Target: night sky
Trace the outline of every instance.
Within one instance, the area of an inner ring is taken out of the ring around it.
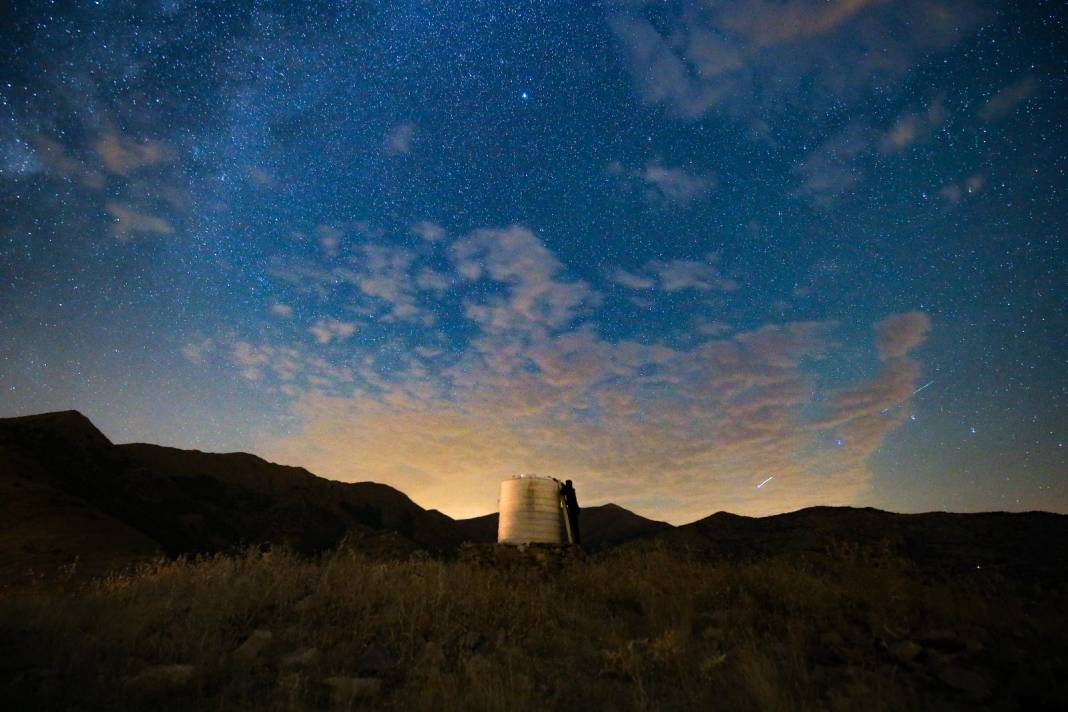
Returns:
[[[612,502],[679,524],[722,509],[757,516],[819,504],[873,506],[898,511],[1068,509],[1068,85],[1068,10],[1059,2],[991,3],[948,0],[737,0],[730,2],[524,2],[202,3],[13,3],[0,34],[0,417],[78,408],[116,442],[141,441],[212,451],[248,451],[340,480],[385,482],[455,517],[494,511],[499,479],[522,472],[574,478],[582,504]]]

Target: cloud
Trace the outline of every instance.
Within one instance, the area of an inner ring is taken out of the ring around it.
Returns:
[[[454,284],[454,280],[450,275],[440,272],[428,267],[424,267],[419,269],[415,277],[415,283],[420,289],[429,291],[440,292],[447,290]]]
[[[861,100],[870,86],[898,81],[933,50],[949,47],[980,23],[989,11],[970,0],[901,0],[891,3],[874,0],[832,0],[826,3],[809,0],[732,0],[703,3],[623,3],[608,20],[629,66],[639,96],[649,104],[663,104],[681,117],[696,118],[714,109],[756,124],[769,116],[824,115],[830,107]],[[887,30],[908,27],[908,31]]]
[[[294,413],[303,425],[290,435],[264,444],[270,458],[303,463],[318,473],[344,480],[375,480],[398,486],[424,505],[439,507],[458,517],[492,511],[499,481],[518,472],[534,471],[573,478],[580,484],[585,502],[612,500],[643,510],[642,503],[656,499],[657,509],[645,512],[680,522],[721,509],[758,514],[815,504],[854,503],[871,481],[866,461],[902,419],[878,411],[908,396],[920,371],[914,361],[896,358],[870,379],[828,393],[824,410],[813,415],[814,365],[835,356],[834,323],[799,322],[766,326],[726,339],[707,340],[688,350],[604,339],[589,329],[540,336],[519,347],[509,341],[491,340],[474,349],[454,368],[398,381],[381,380],[374,392],[358,389],[349,395],[306,394],[295,400]],[[773,500],[754,486],[772,473],[782,482]]]
[[[181,350],[182,354],[191,362],[195,364],[203,364],[208,354],[214,350],[215,344],[213,339],[207,338],[201,340],[190,342],[184,345]]]
[[[274,257],[268,274],[295,286],[302,293],[314,295],[325,303],[332,299],[346,299],[348,308],[360,314],[373,315],[382,323],[405,321],[430,326],[436,321],[436,313],[424,304],[424,292],[442,293],[460,281],[461,276],[431,267],[441,259],[429,243],[420,243],[408,248],[370,242],[385,236],[383,231],[371,225],[352,223],[350,227],[366,239],[344,250],[341,230],[327,226],[318,226],[316,234],[325,256],[299,259]]]
[[[612,281],[620,285],[630,289],[641,290],[646,290],[654,288],[657,283],[655,279],[638,275],[622,269],[617,269],[612,276]]]
[[[833,134],[809,152],[793,171],[801,182],[790,194],[794,196],[806,198],[816,206],[826,208],[853,191],[866,176],[875,154],[888,155],[902,153],[912,146],[929,140],[936,128],[946,121],[946,113],[941,98],[935,98],[924,110],[905,112],[886,128],[880,130],[860,122],[854,122]]]
[[[324,270],[305,278],[357,285],[363,275],[378,298],[395,305],[418,295],[420,289],[448,288],[457,294],[467,338],[424,332],[337,354],[307,354],[301,345],[235,343],[230,352],[234,367],[255,387],[280,392],[290,399],[295,426],[284,436],[264,434],[258,449],[273,460],[302,464],[325,476],[348,481],[374,480],[397,486],[421,503],[461,517],[493,511],[499,481],[518,472],[539,472],[576,479],[585,502],[613,501],[678,523],[722,509],[757,515],[817,504],[856,504],[870,483],[869,457],[903,421],[899,409],[885,409],[910,397],[921,369],[907,354],[927,332],[908,315],[896,315],[875,325],[876,346],[884,357],[877,369],[863,377],[825,387],[826,373],[858,373],[856,349],[841,346],[833,321],[771,323],[740,330],[709,319],[701,320],[674,342],[660,343],[608,337],[594,310],[601,297],[590,285],[569,275],[567,267],[529,227],[515,226],[474,230],[455,239],[446,250],[450,272],[430,268],[418,250],[366,245],[352,255],[352,266]],[[638,291],[718,291],[735,286],[720,274],[714,254],[703,260],[652,260],[639,271],[614,273]],[[324,318],[316,338],[329,344],[340,338]],[[774,494],[755,485],[775,474]]]
[[[315,236],[318,243],[322,249],[327,255],[332,257],[337,255],[344,233],[335,227],[327,225],[318,225],[315,229]]]
[[[939,194],[948,201],[954,204],[958,204],[967,197],[976,194],[984,188],[986,181],[985,177],[980,174],[973,174],[960,183],[951,183],[947,184],[940,189]]]
[[[421,221],[411,226],[412,233],[429,242],[440,241],[446,237],[446,231],[441,226],[429,221]]]
[[[422,281],[414,272],[417,255],[410,250],[380,245],[361,245],[352,262],[355,268],[337,270],[336,274],[357,286],[363,294],[387,302],[391,307],[387,319],[417,321],[430,325],[435,318],[432,312],[418,305],[418,290],[423,289],[434,289],[440,285],[435,280],[436,273],[425,268],[421,271]]]
[[[146,140],[137,141],[114,133],[103,135],[96,143],[94,148],[107,170],[112,173],[127,176],[139,169],[168,161],[171,157],[171,152],[166,145],[158,141]]]
[[[888,316],[875,324],[876,340],[876,345],[880,358],[884,360],[904,356],[924,342],[931,327],[930,317],[924,312],[913,311]]]
[[[230,360],[238,369],[241,376],[248,381],[257,383],[270,391],[277,391],[292,397],[345,387],[356,379],[350,367],[333,365],[321,357],[306,353],[302,347],[252,343],[239,340],[228,343]],[[334,330],[346,331],[348,326],[334,320],[325,320],[334,324],[326,324],[326,328],[332,335]]]
[[[984,103],[978,113],[979,117],[985,121],[995,121],[1007,117],[1019,105],[1035,94],[1039,87],[1037,79],[1032,76],[1025,76],[1000,90]]]
[[[718,258],[714,255],[710,255],[703,261],[677,259],[671,260],[651,260],[644,265],[641,275],[618,268],[611,277],[614,282],[629,289],[640,290],[658,289],[669,292],[688,290],[729,292],[736,290],[739,286],[736,281],[723,277],[717,264]]]
[[[97,172],[89,169],[79,160],[69,155],[65,148],[61,143],[43,135],[36,135],[28,141],[32,147],[35,159],[51,174],[66,178],[76,179],[84,186],[94,190],[98,190],[104,187],[106,183],[104,176]]]
[[[352,336],[356,330],[355,324],[331,318],[317,320],[309,330],[319,344],[328,344],[335,340],[340,341],[344,340]]]
[[[644,170],[641,175],[642,180],[649,186],[650,196],[655,199],[675,203],[685,203],[693,200],[711,190],[713,182],[710,177],[697,175],[680,168],[670,168],[651,162]]]
[[[528,228],[516,225],[509,228],[477,230],[456,240],[451,247],[451,256],[458,273],[468,281],[490,280],[509,286],[509,296],[467,301],[466,315],[489,331],[560,329],[573,321],[583,309],[597,305],[601,299],[585,282],[565,280],[563,266]]]
[[[646,267],[659,277],[660,289],[671,292],[689,289],[701,291],[732,291],[738,288],[737,282],[722,277],[717,266],[711,261],[702,262],[676,259],[668,261],[651,261]]]
[[[926,110],[921,112],[907,112],[901,115],[889,129],[882,136],[879,141],[879,151],[883,154],[900,153],[915,144],[927,140],[933,131],[945,121],[945,111],[941,100],[935,100],[930,103]]]
[[[404,122],[392,128],[386,135],[383,140],[383,148],[389,155],[406,154],[410,153],[412,149],[412,144],[416,131],[416,127],[414,123],[410,122]]]
[[[112,230],[115,237],[121,240],[127,240],[135,234],[172,234],[176,231],[171,224],[162,218],[138,212],[129,206],[116,202],[108,202],[105,209],[113,217]]]
[[[716,184],[712,174],[698,174],[680,167],[667,166],[657,161],[650,162],[643,168],[627,168],[617,161],[613,161],[607,168],[609,174],[619,177],[628,185],[640,186],[645,199],[652,203],[664,205],[678,205],[692,202],[708,194]]]
[[[270,308],[270,314],[284,318],[288,318],[292,316],[294,311],[291,306],[281,303],[273,303]]]
[[[699,318],[694,325],[694,331],[698,334],[706,336],[721,336],[733,330],[732,326],[724,322],[702,318]]]
[[[791,194],[809,199],[817,206],[828,207],[840,197],[853,189],[865,174],[859,162],[870,150],[872,142],[872,130],[866,127],[855,123],[836,134],[808,153],[805,158],[793,171],[801,180],[801,185]]]

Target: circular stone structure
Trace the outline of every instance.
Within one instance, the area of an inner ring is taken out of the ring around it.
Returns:
[[[550,477],[523,475],[504,480],[500,485],[498,543],[513,544],[545,543],[556,544],[565,544],[568,540],[564,522],[565,511],[561,505],[559,481]]]

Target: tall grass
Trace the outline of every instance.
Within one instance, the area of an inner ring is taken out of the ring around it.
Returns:
[[[906,709],[934,706],[962,709],[1015,697],[1026,659],[1055,661],[1064,654],[1065,592],[1024,592],[1011,583],[985,580],[926,582],[886,552],[843,548],[818,557],[775,558],[749,563],[717,563],[655,546],[636,546],[588,560],[565,558],[559,567],[530,562],[506,567],[472,557],[450,560],[380,561],[341,551],[314,561],[279,551],[158,563],[68,592],[47,589],[5,593],[0,600],[2,695],[17,709],[314,709],[334,706],[405,710]],[[930,636],[957,637],[969,652],[926,651],[917,664],[894,659],[894,644]],[[991,682],[991,693],[981,699],[939,682],[939,665],[965,665]],[[367,698],[336,700],[323,681],[330,677],[381,678],[382,690]],[[194,666],[189,681],[156,687],[135,684],[144,670],[169,663]],[[1025,671],[1045,687],[1038,702],[1066,690],[1054,669]],[[268,647],[248,660],[235,652],[255,630],[271,631]],[[312,648],[304,664],[285,665],[285,657]]]

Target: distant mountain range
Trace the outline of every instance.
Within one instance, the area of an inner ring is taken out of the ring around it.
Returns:
[[[285,544],[305,554],[324,551],[342,544],[359,546],[387,534],[404,548],[448,553],[466,542],[492,542],[496,540],[497,514],[457,521],[436,510],[425,510],[395,488],[371,482],[343,483],[318,477],[302,468],[278,465],[246,453],[215,454],[144,444],[115,445],[80,412],[66,411],[0,420],[0,576],[16,581],[34,572],[47,575],[76,560],[80,572],[94,575],[146,557],[218,552],[262,543]],[[923,567],[947,572],[983,566],[1012,575],[1062,580],[1068,568],[1068,516],[1044,513],[929,514],[903,515],[868,509],[818,507],[773,517],[751,518],[722,513],[679,527],[648,519],[609,503],[581,510],[584,547],[593,552],[640,539],[716,557],[756,557],[784,552],[825,551],[828,547],[885,543]]]
[[[457,521],[436,510],[425,510],[397,489],[373,482],[343,483],[318,477],[302,468],[278,465],[246,453],[215,454],[144,444],[115,445],[80,412],[66,411],[0,420],[0,574],[17,575],[28,570],[47,572],[77,559],[80,567],[95,573],[138,558],[214,552],[267,542],[287,545],[308,554],[336,547],[344,537],[365,541],[372,532],[392,531],[421,549],[446,553],[466,541],[491,542],[496,540],[497,515]],[[615,544],[669,527],[611,505],[583,509],[582,522],[591,549]]]

